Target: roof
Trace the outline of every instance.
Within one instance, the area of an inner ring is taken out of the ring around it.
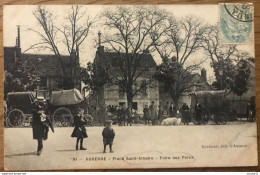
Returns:
[[[225,91],[224,90],[221,90],[217,91],[202,91],[194,92],[193,94],[199,97],[209,96],[216,97],[224,97]]]
[[[118,66],[120,58],[121,60],[122,58],[125,62],[127,58],[127,54],[126,53],[106,51],[102,51],[98,49],[98,50],[96,53],[96,55],[95,60],[99,58],[105,63],[111,63],[111,66],[115,67]],[[143,52],[144,53],[137,53],[135,56],[137,66],[142,67],[155,67],[156,65],[156,63],[153,58],[151,54]]]
[[[197,85],[205,87],[206,86],[211,89],[212,89],[210,85],[208,83],[201,75],[197,73],[191,74],[189,72],[189,76],[186,78],[185,79],[183,83],[188,83],[186,84],[190,85],[194,84],[194,86]]]
[[[245,59],[245,60],[250,66],[255,67],[255,63],[249,60],[250,59]]]
[[[207,81],[198,73],[195,73],[190,75],[192,80],[194,78],[197,76],[199,79],[200,77],[200,81],[202,81],[206,83],[209,87],[211,87]]]
[[[57,59],[56,55],[37,54],[22,54],[22,59],[25,59],[30,63],[37,66],[41,65],[46,64],[50,67],[55,67],[59,66],[60,63],[59,62],[58,57]],[[70,64],[70,56],[64,55],[61,56],[65,64],[65,66],[69,66]]]
[[[84,100],[82,95],[79,90],[75,89],[71,89],[69,90],[53,91],[52,92],[50,98],[50,104],[55,105],[53,106],[65,105],[69,105],[78,104],[82,102]]]
[[[21,50],[21,48],[17,47],[4,47],[4,63],[5,65],[9,64],[13,64],[14,63],[16,58],[20,58]]]
[[[36,70],[38,70],[39,74],[47,76],[63,76],[63,72],[58,59],[55,55],[39,54],[23,54],[21,55],[22,59],[26,60],[30,65],[35,66]],[[76,67],[79,65],[79,61],[76,60],[74,64],[74,65],[70,63],[70,56],[66,55],[63,55],[61,56],[64,64],[65,70],[68,74],[69,74],[71,67]]]

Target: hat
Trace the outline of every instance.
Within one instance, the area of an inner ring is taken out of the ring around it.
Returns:
[[[112,122],[112,120],[107,120],[106,119],[105,124],[111,124]]]
[[[39,104],[35,104],[34,107],[34,109],[38,110],[43,109],[43,106]]]

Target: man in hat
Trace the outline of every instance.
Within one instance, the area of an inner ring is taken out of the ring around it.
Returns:
[[[150,115],[153,127],[155,124],[155,122],[157,118],[158,113],[157,110],[156,106],[154,105],[154,101],[152,101],[150,106],[149,107],[150,111]]]
[[[104,154],[106,151],[106,146],[109,145],[110,151],[111,154],[113,152],[112,148],[113,142],[114,136],[115,138],[115,133],[112,127],[111,128],[112,124],[112,120],[108,120],[105,122],[106,126],[103,130],[102,134],[103,138],[104,149],[103,152]]]
[[[177,110],[175,105],[174,102],[171,102],[171,106],[170,104],[168,115],[169,113],[169,117],[176,117]]]
[[[33,139],[35,139],[38,141],[37,154],[38,155],[40,155],[42,151],[43,147],[43,140],[47,140],[48,136],[49,127],[51,127],[52,132],[54,132],[54,130],[53,126],[52,121],[49,117],[45,115],[45,110],[44,112],[45,107],[42,105],[36,104],[32,112],[33,116],[32,128],[33,130]]]

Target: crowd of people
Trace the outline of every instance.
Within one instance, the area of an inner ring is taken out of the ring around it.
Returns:
[[[143,109],[143,116],[140,117],[134,109],[126,108],[125,105],[113,106],[109,106],[107,111],[117,120],[117,124],[120,126],[131,126],[134,122],[134,120],[138,117],[142,118],[142,120],[145,125],[149,125],[150,124],[154,126],[154,125],[161,124],[162,120],[166,118],[174,118],[172,117],[180,118],[181,116],[181,120],[184,125],[188,125],[189,122],[191,122],[189,107],[186,103],[183,103],[181,107],[177,111],[176,105],[172,101],[170,105],[167,104],[164,106],[159,105],[158,108],[155,104],[154,101],[151,101],[150,105],[145,105]],[[201,112],[202,107],[199,101],[195,107],[195,109],[199,115],[200,111]]]

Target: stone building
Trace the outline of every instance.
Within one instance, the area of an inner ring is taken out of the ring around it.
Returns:
[[[133,109],[137,111],[138,114],[143,113],[143,109],[145,105],[149,105],[153,100],[156,105],[159,105],[159,91],[158,82],[150,77],[155,74],[156,68],[156,64],[151,54],[147,52],[140,55],[140,59],[137,59],[138,63],[136,64],[137,68],[136,74],[140,74],[136,80],[134,84],[133,90],[139,92],[133,97],[133,101],[132,105]],[[112,106],[127,105],[127,98],[126,94],[119,85],[111,84],[107,84],[98,90],[96,99],[99,106],[108,106],[106,107]],[[113,71],[114,75],[119,74],[119,69],[118,65],[119,59],[116,52],[104,51],[104,46],[99,46],[97,49],[96,54],[94,59],[94,63],[100,63],[105,65],[110,64],[110,71]],[[124,61],[126,60],[126,53],[121,53],[120,59]]]
[[[187,78],[188,83],[187,86],[191,86],[189,89],[190,92],[183,93],[179,99],[178,103],[178,107],[182,107],[180,106],[184,103],[186,103],[189,107],[191,103],[191,98],[190,94],[193,92],[200,91],[206,91],[213,90],[211,85],[207,82],[206,71],[204,68],[201,70],[201,74],[196,73],[194,74],[190,74],[189,78]],[[160,83],[159,89],[160,99],[160,105],[165,107],[169,106],[172,101],[173,101],[169,93],[167,88],[166,88],[164,83]]]
[[[10,72],[13,66],[18,59],[30,66],[34,68],[36,72],[39,77],[39,83],[38,85],[40,89],[50,90],[54,90],[63,89],[64,76],[63,73],[60,62],[56,56],[52,54],[48,55],[44,54],[29,54],[21,53],[20,38],[20,29],[18,25],[18,32],[16,42],[16,47],[4,47],[4,71]],[[67,55],[61,56],[64,64],[65,71],[67,76],[66,78],[71,78],[74,82],[75,88],[81,90],[80,70],[78,69],[80,65],[79,60],[74,54],[71,56]]]

